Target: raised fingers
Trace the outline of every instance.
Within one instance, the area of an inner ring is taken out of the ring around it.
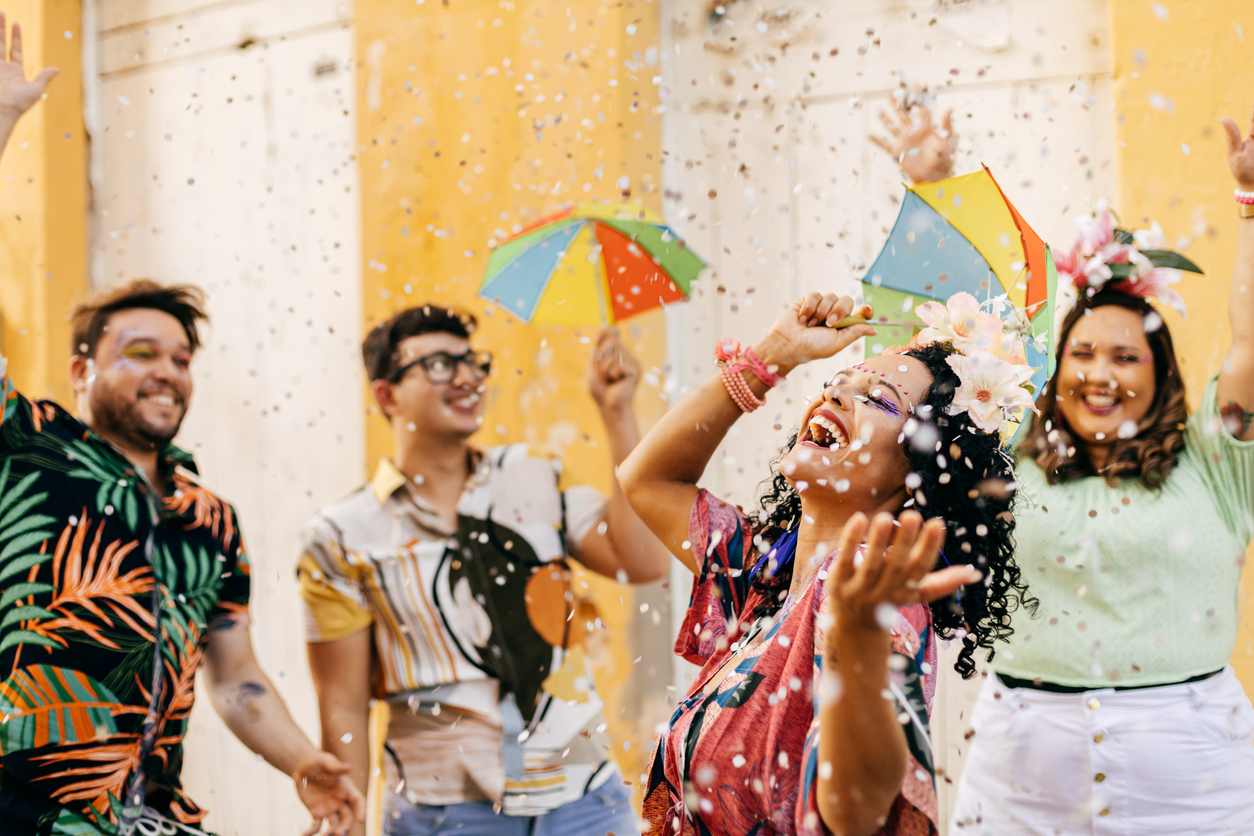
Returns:
[[[900,119],[895,119],[885,111],[880,111],[879,118],[894,139],[900,140],[903,133],[903,128]],[[906,125],[906,132],[908,132],[908,125]]]
[[[920,114],[919,122],[920,122],[919,128],[925,133],[933,130],[932,116],[929,108],[922,104],[918,104],[914,107]]]
[[[920,535],[913,543],[908,560],[907,576],[912,580],[917,581],[936,565],[947,533],[945,522],[939,518],[932,518],[923,525]]]
[[[868,134],[867,137],[871,142],[895,158],[898,152],[895,146],[882,138],[872,134]]]
[[[838,554],[834,569],[829,575],[827,583],[830,594],[834,588],[840,590],[852,577],[856,568],[855,563],[856,555],[866,533],[868,524],[868,520],[865,514],[858,512],[850,518],[842,529]]]
[[[865,539],[862,564],[856,567],[850,586],[851,590],[856,590],[864,594],[876,588],[882,574],[886,560],[886,551],[893,535],[894,523],[892,516],[886,513],[878,513],[870,522]]]
[[[20,25],[15,23],[12,28],[12,33],[10,45],[10,60],[20,66],[23,64],[23,58],[22,35]]]
[[[843,318],[852,306],[852,300],[847,297],[839,297],[835,294],[825,294],[816,310],[811,325],[831,325]]]
[[[1228,142],[1228,152],[1230,156],[1240,151],[1242,144],[1242,138],[1238,127],[1234,121],[1228,118],[1222,118],[1221,122],[1226,134]]]
[[[919,532],[923,524],[921,515],[916,511],[908,511],[899,516],[892,534],[892,544],[886,551],[883,568],[877,584],[872,591],[873,596],[883,600],[898,602],[900,590],[905,586],[911,564],[911,556],[919,538]]]
[[[921,602],[930,603],[950,595],[963,586],[977,582],[982,578],[982,574],[975,567],[964,564],[929,573],[915,585],[915,590]]]
[[[822,295],[816,292],[809,292],[800,300],[798,310],[798,319],[803,324],[809,324],[810,320],[822,299]]]

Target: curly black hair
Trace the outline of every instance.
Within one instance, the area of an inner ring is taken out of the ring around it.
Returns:
[[[995,654],[994,643],[1011,636],[1010,613],[1022,606],[1034,613],[1037,601],[1029,597],[1014,556],[1012,508],[1015,486],[1012,461],[1001,449],[999,436],[979,431],[965,412],[950,416],[946,411],[961,383],[945,359],[955,352],[951,343],[934,343],[904,352],[925,364],[934,380],[906,426],[901,439],[912,471],[922,479],[907,502],[925,518],[940,517],[948,524],[943,560],[938,565],[974,564],[983,572],[984,580],[930,605],[937,636],[947,639],[960,634],[963,646],[954,667],[966,679],[974,675],[976,648],[984,648],[990,661]],[[754,527],[756,543],[774,542],[793,527],[801,516],[801,496],[780,471],[780,461],[796,443],[800,432],[794,430],[772,465],[772,478],[767,480]],[[765,603],[755,609],[755,618],[771,616],[781,607],[791,581],[793,561],[789,561],[770,577],[767,564],[750,578],[752,587],[760,592]]]

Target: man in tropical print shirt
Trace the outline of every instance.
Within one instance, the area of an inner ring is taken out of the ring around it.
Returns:
[[[193,393],[189,368],[204,315],[198,290],[138,280],[77,307],[73,318],[74,352],[71,368],[78,418],[51,401],[31,401],[20,395],[0,358],[0,745],[0,833],[10,836],[200,832],[205,813],[181,788],[182,744],[194,698],[194,675],[201,665],[212,704],[241,742],[296,780],[298,794],[317,820],[342,833],[365,812],[363,800],[346,776],[348,766],[314,747],[295,724],[253,655],[248,627],[249,569],[236,511],[200,483],[192,457],[172,444]],[[20,114],[37,102],[51,73],[27,82],[22,71],[20,30],[14,26],[10,61],[0,33],[0,149]]]

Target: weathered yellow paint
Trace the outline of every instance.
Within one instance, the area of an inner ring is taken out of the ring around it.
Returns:
[[[496,354],[484,428],[474,441],[482,446],[520,440],[561,455],[571,479],[609,490],[610,469],[602,425],[586,387],[586,370],[597,326],[527,326],[476,296],[492,243],[570,202],[630,200],[660,211],[660,121],[656,90],[659,1],[653,0],[580,0],[559,4],[538,0],[464,3],[357,0],[356,12],[359,65],[359,125],[365,325],[368,329],[401,308],[428,301],[457,304],[476,313],[481,325],[475,341]],[[625,633],[632,611],[631,590],[591,575],[583,576],[609,629],[606,641],[594,643],[598,686],[608,702],[607,717],[624,774],[632,780],[641,773],[652,730],[624,720],[617,694],[633,671]],[[665,355],[663,317],[656,311],[623,324],[626,340],[648,370],[663,366]],[[638,397],[640,418],[647,426],[664,410],[654,375],[647,375]],[[368,427],[368,462],[388,453],[391,439],[375,408]]]
[[[50,95],[23,117],[0,163],[0,353],[7,358],[11,375],[27,395],[52,398],[72,406],[67,369],[71,346],[66,304],[83,296],[87,288],[86,248],[87,198],[86,139],[83,121],[80,4],[77,0],[25,0],[4,5],[9,20],[22,24],[27,75],[47,65],[58,66],[62,73],[50,86]]]
[[[1207,271],[1205,277],[1187,276],[1179,287],[1191,313],[1186,321],[1170,310],[1163,313],[1176,343],[1192,406],[1196,407],[1207,379],[1217,372],[1230,343],[1226,303],[1235,253],[1237,219],[1232,194],[1233,183],[1226,167],[1226,139],[1218,120],[1227,115],[1247,132],[1254,93],[1248,70],[1250,50],[1254,43],[1254,5],[1246,0],[1209,0],[1205,3],[1134,0],[1110,0],[1111,28],[1114,57],[1117,160],[1120,187],[1116,206],[1126,226],[1142,227],[1151,219],[1160,221],[1170,245],[1185,252]],[[1231,661],[1249,694],[1254,695],[1254,572],[1245,571],[1243,582],[1242,625]]]

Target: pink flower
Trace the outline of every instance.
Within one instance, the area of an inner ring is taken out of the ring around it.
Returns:
[[[1117,283],[1115,287],[1122,292],[1145,298],[1156,297],[1165,304],[1180,312],[1182,316],[1187,316],[1187,308],[1183,299],[1170,285],[1178,284],[1182,279],[1182,272],[1176,268],[1150,268],[1129,280]]]
[[[1101,250],[1113,241],[1114,220],[1112,215],[1102,201],[1094,213],[1076,218],[1075,222],[1080,231],[1080,235],[1076,245],[1083,255],[1090,256]]]
[[[1017,412],[1025,407],[1032,408],[1032,397],[1023,386],[1032,376],[1033,370],[1025,365],[1012,364],[987,351],[977,350],[967,355],[953,354],[945,359],[962,383],[946,411],[953,416],[966,411],[976,426],[991,434],[999,429],[1008,412]]]
[[[956,350],[965,353],[972,350],[988,348],[1002,331],[1003,326],[1000,319],[982,311],[976,299],[970,293],[960,292],[950,297],[944,305],[933,300],[916,307],[916,313],[925,326],[917,336],[919,344],[952,341]]]

